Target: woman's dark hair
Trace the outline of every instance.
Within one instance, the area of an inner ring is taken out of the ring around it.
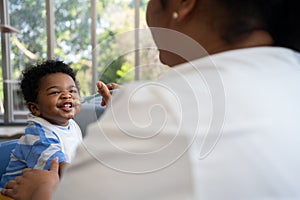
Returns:
[[[77,81],[76,80],[76,74],[70,66],[66,64],[62,61],[54,60],[48,60],[36,64],[29,67],[25,69],[22,73],[20,86],[22,91],[23,96],[26,102],[26,103],[31,102],[36,102],[40,83],[41,79],[47,75],[57,73],[63,73],[69,75],[74,81],[78,89],[79,89],[79,85]]]
[[[223,40],[229,43],[233,43],[255,30],[265,30],[270,33],[274,41],[274,45],[285,47],[300,51],[300,0],[211,0],[215,7],[219,7],[218,11],[222,13],[215,13],[215,21],[221,24],[217,31],[220,31],[222,36]],[[162,7],[165,8],[167,3],[173,0],[160,0]],[[198,0],[198,3],[202,0]]]
[[[295,50],[300,51],[300,13],[299,8],[300,4],[300,0],[214,0],[226,13],[225,26],[223,27],[223,39],[229,42],[233,42],[242,36],[255,30],[265,30],[270,33],[274,41],[274,45],[277,46],[287,47]]]
[[[162,7],[165,8],[166,6],[166,1],[168,0],[160,0],[161,2]]]

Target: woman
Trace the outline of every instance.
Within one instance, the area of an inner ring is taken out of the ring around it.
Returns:
[[[147,20],[149,27],[157,27],[151,29],[153,37],[160,51],[160,60],[173,68],[157,82],[145,82],[130,85],[121,89],[119,94],[112,99],[105,114],[100,121],[89,127],[88,135],[85,139],[85,146],[80,147],[74,163],[65,173],[53,197],[55,199],[94,199],[204,199],[299,199],[300,159],[298,155],[300,140],[299,134],[300,128],[298,121],[300,114],[299,102],[300,68],[299,20],[298,2],[290,0],[267,1],[239,0],[150,0],[147,9]],[[34,191],[35,197],[46,193],[49,197],[57,184],[58,177],[51,174],[58,169],[54,161],[51,171],[25,171],[24,175],[8,185],[4,193],[19,200],[27,182],[44,183],[37,187],[25,190],[30,194]],[[105,98],[107,103],[110,97],[105,86],[98,83],[99,92],[107,94]]]

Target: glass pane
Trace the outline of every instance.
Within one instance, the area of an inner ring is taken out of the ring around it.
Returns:
[[[115,0],[106,5],[103,2],[101,8],[98,12],[99,18],[100,19],[97,30],[97,55],[99,79],[105,83],[114,82],[122,84],[132,81],[138,78],[143,80],[154,79],[158,77],[162,70],[159,66],[158,53],[156,49],[151,49],[145,48],[139,43],[153,43],[150,33],[144,35],[147,26],[145,18],[146,8],[148,0],[139,0],[139,13],[135,9],[136,5],[134,0]],[[139,20],[138,24],[139,24],[140,31],[136,30],[136,20]]]
[[[91,25],[90,0],[54,0],[55,20],[55,44],[56,42],[55,55],[56,57],[63,60],[67,63],[74,69],[77,71],[77,78],[80,84],[81,91],[81,95],[85,96],[90,93],[91,75],[92,74],[91,67]]]
[[[46,40],[47,42],[46,33],[46,22],[45,1],[43,0],[32,1],[28,0],[9,0],[8,3],[9,10],[8,11],[10,18],[10,25],[16,28],[21,31],[21,34],[9,34],[10,42],[10,52],[11,72],[11,76],[10,80],[1,80],[11,85],[13,100],[12,104],[13,110],[13,115],[15,122],[18,122],[20,119],[23,123],[26,118],[28,111],[22,96],[19,86],[18,81],[22,70],[26,68],[30,64],[35,62],[41,59],[45,59],[47,55],[46,50],[47,52]],[[1,94],[3,94],[3,90],[1,90]]]
[[[28,113],[27,107],[23,98],[21,91],[20,92],[18,81],[22,71],[29,65],[39,60],[47,58],[47,48],[46,25],[46,21],[45,0],[30,1],[32,0],[9,0],[9,12],[11,24],[13,26],[20,30],[22,34],[15,34],[11,36],[11,55],[12,77],[13,83],[12,81],[12,86],[14,118],[15,120],[22,119],[26,119],[25,115]]]
[[[3,84],[2,75],[2,45],[0,45],[0,115],[3,115],[4,114],[3,101],[3,86],[2,82]],[[1,20],[0,22],[1,24]]]
[[[100,1],[98,4],[98,15],[99,21],[97,25],[97,46],[95,50],[97,51],[98,75],[99,75],[98,79],[106,83],[113,82],[120,83],[122,76],[127,75],[126,81],[130,81],[134,79],[134,72],[129,75],[128,71],[132,71],[134,64],[134,52],[129,52],[126,54],[120,51],[122,47],[128,47],[129,50],[133,44],[134,46],[134,36],[133,32],[125,39],[124,39],[126,32],[134,30],[135,26],[135,6],[134,1],[122,0],[124,1],[118,1],[110,1],[110,3],[106,4]],[[127,72],[122,72],[125,70]]]

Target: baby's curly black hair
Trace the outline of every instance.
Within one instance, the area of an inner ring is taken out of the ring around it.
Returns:
[[[79,84],[76,79],[76,73],[70,66],[66,64],[62,61],[56,60],[45,60],[47,61],[40,62],[25,69],[22,73],[20,85],[24,99],[25,99],[26,103],[33,102],[37,102],[37,97],[40,83],[41,79],[47,75],[57,73],[64,73],[70,76],[74,81],[79,91]]]

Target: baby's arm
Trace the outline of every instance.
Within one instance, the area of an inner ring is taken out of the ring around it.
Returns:
[[[62,151],[61,143],[58,137],[54,134],[52,130],[45,127],[40,126],[39,124],[33,123],[26,129],[25,133],[26,135],[24,139],[21,143],[23,143],[22,153],[26,162],[27,167],[31,168],[49,170],[51,161],[57,156],[60,164],[67,161],[65,155]]]

